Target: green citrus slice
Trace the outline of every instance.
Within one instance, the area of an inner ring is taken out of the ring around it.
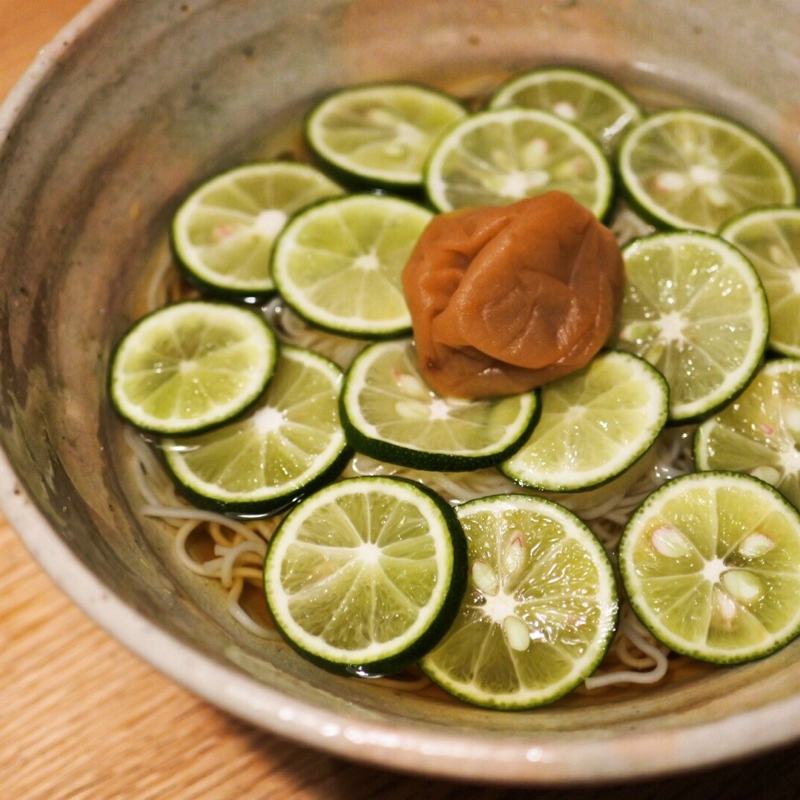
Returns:
[[[376,675],[392,673],[407,668],[433,647],[449,626],[457,612],[466,582],[465,546],[463,532],[451,507],[425,486],[389,476],[347,479],[330,485],[305,499],[286,516],[270,543],[264,570],[265,594],[275,622],[289,643],[307,658],[328,669],[354,675]]]
[[[433,141],[443,130],[466,114],[464,107],[453,98],[431,88],[411,83],[381,83],[346,88],[332,94],[314,108],[307,119],[305,131],[307,141],[314,154],[326,165],[338,173],[342,179],[395,188],[413,187],[422,185],[422,169]]]
[[[737,123],[706,112],[683,109],[671,109],[653,114],[632,128],[619,146],[618,170],[624,189],[639,211],[657,224],[680,229],[694,229],[715,232],[732,217],[754,207],[776,204],[794,204],[796,197],[796,190],[790,169],[781,157],[762,139]]]
[[[776,351],[789,356],[800,356],[800,209],[793,207],[773,207],[753,210],[737,217],[724,226],[720,233],[722,237],[731,242],[751,261],[759,275],[767,297],[770,314],[770,331],[769,344]]]
[[[254,311],[226,304],[188,300],[158,309],[138,321],[125,335],[114,352],[109,369],[111,401],[120,415],[137,427],[155,433],[180,434],[204,430],[220,424],[238,415],[255,402],[263,392],[274,371],[277,358],[277,340],[265,320]]]
[[[314,168],[305,164],[286,162],[271,162],[245,165],[219,175],[204,183],[188,196],[174,216],[172,226],[172,244],[179,262],[192,280],[209,290],[237,297],[264,298],[274,291],[269,269],[271,251],[276,237],[290,216],[300,209],[321,199],[341,194],[343,189]]]
[[[611,481],[637,462],[651,447],[667,421],[669,400],[668,386],[662,375],[646,361],[628,353],[608,351],[599,355],[583,369],[541,387],[541,419],[524,445],[500,466],[504,474],[519,484],[544,491],[555,492],[586,490]]]
[[[387,196],[351,195],[320,203],[296,215],[288,224],[276,242],[272,264],[272,275],[282,297],[299,315],[315,325],[340,335],[373,338],[403,335],[411,330],[411,317],[402,290],[401,273],[417,241],[432,217],[431,212],[411,202]]]
[[[784,358],[766,364],[736,400],[699,425],[695,432],[694,445],[695,464],[700,470],[722,469],[749,473],[775,486],[796,506],[800,508],[800,361]]]
[[[642,118],[643,113],[637,101],[618,85],[604,77],[585,70],[569,67],[542,67],[510,78],[493,93],[488,104],[491,109],[513,106],[542,109],[553,113],[569,122],[575,123],[599,142],[607,156],[612,154],[625,130]]]
[[[262,398],[248,415],[215,430],[195,436],[163,440],[162,447],[168,467],[183,491],[199,505],[234,513],[267,514],[284,508],[287,504],[339,474],[347,460],[348,452],[338,413],[338,402],[342,373],[337,366],[312,351],[284,345],[275,374]]]
[[[599,145],[578,127],[549,112],[534,109],[507,108],[484,111],[470,116],[450,127],[435,144],[426,168],[425,185],[430,200],[441,212],[465,207],[508,204],[555,189],[568,194],[602,219],[608,210],[613,192],[613,178],[611,168]]]
[[[412,343],[408,340],[374,343],[356,357],[346,374],[342,398],[342,420],[351,446],[358,451],[377,459],[418,469],[454,471],[475,469],[496,464],[518,447],[536,422],[539,406],[537,393],[532,392],[501,398],[482,400],[464,400],[439,396],[426,385],[418,369]]]
[[[670,387],[670,420],[687,422],[707,416],[741,392],[758,368],[767,343],[769,320],[766,297],[754,268],[736,248],[720,238],[700,232],[670,232],[637,239],[623,249],[627,283],[617,338],[613,346],[633,352],[647,359],[665,375]]]
[[[634,514],[624,532],[620,543],[619,564],[626,592],[632,608],[656,638],[674,650],[701,660],[727,664],[740,663],[770,654],[800,633],[800,515],[775,489],[752,477],[730,472],[702,472],[675,478],[649,496]]]
[[[607,554],[585,524],[563,507],[542,498],[512,494],[481,498],[456,507],[467,539],[470,580],[457,618],[441,642],[419,664],[437,684],[452,694],[476,705],[511,710],[529,708],[554,701],[577,686],[596,669],[611,643],[616,623],[618,604],[614,573]]]

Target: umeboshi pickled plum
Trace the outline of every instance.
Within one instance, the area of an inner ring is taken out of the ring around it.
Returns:
[[[551,192],[506,206],[472,208],[439,215],[427,226],[402,274],[404,292],[412,315],[414,336],[421,372],[431,387],[441,395],[471,398],[504,395],[526,391],[585,366],[604,344],[614,328],[623,297],[624,268],[620,249],[612,233],[589,211],[565,193]]]

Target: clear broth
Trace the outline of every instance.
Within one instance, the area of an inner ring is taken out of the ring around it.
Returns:
[[[636,685],[632,684],[611,686],[590,691],[579,689],[556,702],[559,707],[572,708],[613,703],[690,684],[716,673],[721,668],[672,653],[667,675],[655,684]],[[296,109],[296,113],[275,126],[269,133],[244,149],[245,157],[237,156],[233,162],[220,161],[205,175],[197,175],[198,183],[214,174],[244,161],[292,160],[309,162],[314,161],[304,141],[302,127],[303,118],[311,103]],[[678,106],[703,108],[724,114],[726,110],[713,103],[684,92],[649,74],[634,74],[630,80],[620,80],[615,76],[610,76],[638,100],[646,111]],[[150,261],[142,272],[143,282],[150,286],[161,276],[168,276],[163,285],[162,303],[191,295],[195,291],[182,277],[173,259],[165,231],[164,239],[159,242]],[[475,110],[481,107],[487,95],[513,72],[498,73],[494,75],[460,77],[435,85],[461,99],[469,109]],[[268,628],[274,628],[262,591],[259,587],[246,583],[239,603],[256,622]],[[426,688],[416,691],[436,702],[463,703],[432,684]],[[213,557],[213,548],[193,533],[190,552],[200,560]],[[215,593],[224,601],[224,591],[217,582],[193,576],[203,583],[202,590]],[[419,676],[415,669],[397,677],[399,681],[412,681]],[[397,691],[397,687],[376,682],[372,691]],[[137,312],[144,313],[153,302],[143,299]],[[612,655],[603,664],[604,670],[616,664]],[[764,120],[772,125],[772,130],[777,130],[777,120]],[[757,132],[769,138],[770,127]],[[267,642],[262,646],[268,648],[275,645]]]

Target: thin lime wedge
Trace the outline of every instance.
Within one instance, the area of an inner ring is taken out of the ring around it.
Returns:
[[[699,425],[695,433],[693,448],[696,467],[703,470],[733,470],[751,474],[778,488],[796,507],[800,507],[800,361],[786,358],[768,362],[736,400]]]
[[[264,319],[254,311],[226,304],[197,301],[186,301],[161,308],[139,320],[125,335],[114,352],[109,370],[111,401],[120,415],[139,428],[160,434],[180,434],[200,431],[222,424],[243,412],[259,398],[273,374],[277,358],[277,339]]]
[[[457,100],[431,88],[411,83],[378,83],[345,88],[330,95],[314,108],[307,119],[305,131],[308,144],[316,156],[346,182],[351,181],[399,189],[420,186],[422,182],[422,168],[434,139],[453,122],[465,116],[466,111]]]
[[[264,569],[265,596],[276,623],[289,643],[308,659],[328,669],[354,675],[377,675],[397,672],[410,666],[436,644],[456,615],[466,582],[465,546],[463,533],[452,508],[428,488],[399,478],[372,477],[350,479],[334,483],[305,499],[285,517],[271,541]]]
[[[613,153],[623,133],[642,118],[643,112],[637,101],[616,83],[603,76],[579,68],[550,66],[538,68],[510,78],[493,93],[488,102],[489,108],[500,108],[514,106],[539,109],[551,112],[569,122],[575,123],[599,142],[607,156]]]
[[[522,447],[501,465],[503,473],[519,484],[544,491],[557,492],[587,490],[611,481],[629,468],[649,450],[667,421],[669,401],[668,385],[662,375],[646,361],[628,353],[608,351],[600,354],[584,369],[545,385],[541,390],[542,413],[540,421]]]
[[[753,210],[735,218],[725,225],[720,232],[721,236],[732,243],[751,261],[759,275],[767,296],[770,314],[770,331],[769,344],[771,348],[782,354],[795,357],[800,356],[800,207],[772,207]]]
[[[651,115],[632,128],[619,146],[618,169],[622,184],[631,201],[643,215],[660,225],[678,229],[695,229],[714,233],[729,219],[751,208],[775,204],[794,204],[796,197],[796,188],[790,169],[780,155],[759,136],[735,122],[706,112],[684,109],[669,109]]]
[[[272,293],[274,288],[269,272],[270,257],[274,240],[290,216],[302,208],[324,198],[341,194],[343,189],[313,167],[299,163],[277,161],[244,165],[216,176],[200,186],[185,199],[172,221],[172,244],[179,263],[192,280],[208,290],[230,296],[261,299]]]
[[[454,695],[476,705],[510,710],[529,708],[552,702],[575,688],[596,669],[610,645],[616,625],[618,601],[613,568],[601,544],[578,518],[555,503],[536,497],[513,494],[485,497],[456,507],[467,539],[470,579],[458,617],[437,647],[421,661],[421,667],[435,682]]]
[[[578,127],[548,112],[535,109],[507,108],[476,113],[453,125],[437,141],[426,166],[425,185],[430,200],[437,209],[445,211],[474,206],[503,205],[554,190],[566,193],[589,209],[599,218],[604,217],[610,205],[614,184],[611,168],[599,145]]]
[[[403,335],[411,330],[411,317],[403,293],[400,275],[417,241],[432,217],[431,212],[414,203],[388,196],[357,194],[322,202],[296,215],[288,224],[276,242],[272,263],[272,276],[284,300],[303,318],[317,326],[340,335],[368,338],[378,338]]]
[[[347,371],[342,397],[342,419],[350,443],[357,451],[388,462],[425,470],[470,470],[499,463],[519,446],[536,423],[539,409],[538,395],[534,392],[485,400],[463,400],[439,396],[426,385],[419,371],[411,342],[407,340],[376,343],[363,350]]]
[[[715,663],[734,664],[766,656],[800,634],[800,514],[775,489],[750,476],[728,472],[702,472],[673,479],[651,495],[634,514],[620,539],[619,564],[626,592],[633,609],[655,637],[677,652]]]
[[[248,415],[205,434],[165,440],[161,442],[167,465],[184,493],[200,505],[234,513],[261,515],[275,512],[338,475],[346,463],[348,452],[338,413],[338,399],[342,377],[341,370],[328,360],[309,350],[284,345],[274,377],[259,402]]]
[[[633,241],[623,249],[627,281],[617,337],[610,345],[645,357],[665,375],[670,387],[670,416],[672,421],[687,422],[704,418],[727,403],[743,390],[759,366],[767,343],[769,320],[766,297],[755,270],[739,250],[718,237],[700,232],[673,232],[656,234]]]

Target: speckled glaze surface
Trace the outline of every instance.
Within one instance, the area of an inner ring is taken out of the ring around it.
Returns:
[[[469,94],[487,89],[515,70],[545,62],[564,61],[595,66],[652,97],[677,97],[732,114],[764,134],[800,167],[800,18],[791,2],[735,2],[662,3],[649,0],[411,0],[399,4],[372,0],[236,0],[97,0],[40,57],[0,111],[0,477],[3,509],[33,554],[62,588],[99,623],[144,659],[218,706],[271,731],[354,759],[435,775],[534,784],[584,783],[674,772],[756,752],[800,737],[800,641],[765,661],[735,669],[703,670],[650,691],[568,701],[524,715],[489,712],[420,695],[396,693],[325,674],[282,647],[267,646],[232,626],[213,593],[174,565],[162,529],[140,515],[118,423],[107,407],[104,388],[109,349],[141,308],[142,289],[165,244],[166,225],[178,201],[200,178],[252,156],[261,142],[331,88],[361,80],[416,78]]]

